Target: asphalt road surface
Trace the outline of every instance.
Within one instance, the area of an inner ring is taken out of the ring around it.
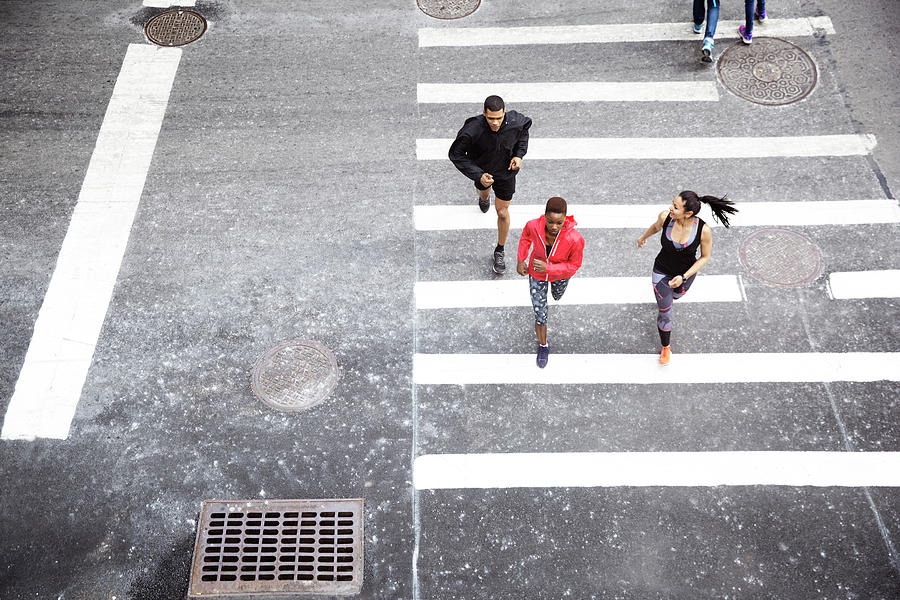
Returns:
[[[0,22],[0,599],[168,600],[186,598],[201,500],[365,498],[361,599],[728,598],[887,599],[900,597],[900,257],[898,59],[900,5],[893,0],[846,4],[835,0],[773,0],[747,49],[735,36],[744,10],[737,1],[723,6],[711,65],[700,61],[700,38],[690,33],[690,3],[489,1],[465,19],[434,20],[410,1],[198,1],[193,8],[209,22],[202,38],[179,49],[151,45],[142,27],[164,8],[131,0],[78,2],[1,0]],[[650,272],[658,241],[638,250],[636,239],[681,190],[731,197],[740,209],[729,229],[714,227],[713,258],[674,313],[672,364],[660,368]],[[490,92],[535,121],[513,203],[505,276],[490,271],[496,218],[478,212],[473,185],[445,159],[450,139]],[[512,271],[521,228],[554,195],[565,197],[586,241],[584,264],[549,314],[550,364],[539,372],[527,283]],[[329,399],[307,410],[283,413],[260,402],[251,389],[250,370],[266,349],[292,339],[315,340],[332,351],[341,375]],[[770,107],[738,97],[723,84],[721,57],[743,51],[755,78],[782,81],[796,65],[765,56],[766,38],[779,38],[809,56],[816,72],[811,94],[796,103]]]

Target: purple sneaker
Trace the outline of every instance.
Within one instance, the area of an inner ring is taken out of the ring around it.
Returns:
[[[745,25],[741,25],[739,28],[739,33],[744,44],[751,44],[752,40],[752,32],[747,32]]]
[[[549,345],[545,346],[539,345],[537,354],[536,363],[539,368],[543,368],[547,366],[549,355]]]
[[[759,9],[758,4],[754,12],[755,12],[755,16],[757,20],[761,22],[766,20],[767,18],[766,11],[764,10],[760,12]]]

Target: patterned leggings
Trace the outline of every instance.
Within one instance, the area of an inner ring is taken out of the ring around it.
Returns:
[[[566,289],[570,278],[563,279],[551,282],[541,281],[529,276],[529,282],[531,299],[535,315],[535,321],[537,325],[543,326],[547,324],[548,314],[548,287],[551,288],[552,295],[555,300],[560,300]]]
[[[659,313],[657,318],[658,328],[661,332],[669,332],[672,328],[672,320],[671,315],[672,311],[673,301],[683,296],[691,286],[697,274],[691,276],[682,285],[677,288],[671,288],[668,284],[673,277],[666,275],[655,270],[652,270],[652,280]]]

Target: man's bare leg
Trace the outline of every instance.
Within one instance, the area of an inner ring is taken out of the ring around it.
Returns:
[[[495,207],[498,218],[497,222],[498,232],[498,245],[494,250],[492,262],[492,268],[495,273],[501,275],[506,272],[504,247],[510,224],[510,219],[508,211],[509,201],[500,199],[495,197]]]
[[[495,209],[498,217],[497,221],[498,235],[498,246],[504,246],[506,241],[507,236],[510,225],[510,218],[508,210],[511,201],[507,200],[503,200],[499,198],[495,198]]]

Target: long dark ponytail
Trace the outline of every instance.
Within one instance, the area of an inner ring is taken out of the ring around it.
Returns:
[[[684,210],[691,212],[695,215],[701,210],[701,203],[708,204],[713,212],[714,219],[727,228],[730,224],[728,219],[728,215],[738,213],[738,209],[734,207],[734,203],[725,196],[721,198],[709,195],[700,197],[693,191],[686,190],[679,193],[684,203]]]

